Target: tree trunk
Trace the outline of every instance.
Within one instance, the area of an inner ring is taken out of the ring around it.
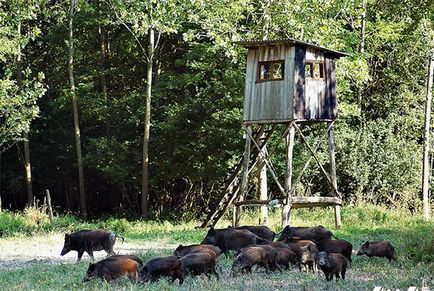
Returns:
[[[25,177],[27,193],[27,206],[33,206],[34,196],[32,186],[31,161],[30,163],[29,135],[28,131],[24,131],[23,135],[24,139],[23,143],[24,147],[25,171]],[[17,66],[17,83],[19,88],[19,92],[21,95],[23,88],[22,64],[22,55],[21,46],[19,43],[18,47]],[[17,32],[19,37],[21,37],[21,22],[19,22],[17,28]]]
[[[424,215],[426,221],[430,220],[429,219],[429,172],[430,174],[429,165],[429,154],[430,120],[431,110],[432,96],[432,92],[434,72],[434,51],[431,57],[428,75],[427,90],[425,108],[425,125],[424,136],[423,159],[423,183],[422,187]]]
[[[106,74],[107,52],[107,36],[105,28],[102,24],[100,27],[99,25],[100,45],[100,77],[102,94],[107,108],[109,100],[108,101],[107,85]],[[104,122],[105,124],[107,137],[110,137],[111,133],[111,128],[110,117],[107,111],[106,113],[106,117]]]
[[[258,189],[260,200],[268,200],[268,186],[267,173],[267,169],[266,165],[260,155],[259,160],[258,166],[261,168],[258,181]],[[269,27],[271,19],[270,16],[269,11],[271,4],[271,0],[267,0],[263,5],[263,12],[262,25],[261,40],[268,40],[269,32]],[[261,211],[260,222],[261,225],[268,225],[268,205],[265,204],[260,207]],[[266,150],[265,146],[263,150]]]
[[[149,155],[148,150],[149,146],[150,126],[151,114],[152,80],[153,62],[155,47],[155,41],[154,28],[152,25],[149,29],[148,59],[147,70],[147,81],[146,90],[145,105],[144,128],[143,150],[142,187],[142,200],[141,204],[142,216],[143,219],[147,219],[149,215],[148,206],[149,179]]]
[[[69,78],[71,94],[72,102],[74,123],[75,137],[79,180],[80,206],[80,214],[83,218],[87,218],[86,195],[85,190],[83,169],[82,158],[81,145],[81,141],[78,110],[74,79],[73,70],[73,56],[74,52],[73,43],[73,21],[74,11],[76,0],[70,0],[70,5],[68,21],[69,37],[69,45],[68,68]]]

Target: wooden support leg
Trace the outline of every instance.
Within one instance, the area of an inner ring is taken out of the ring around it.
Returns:
[[[334,205],[335,219],[335,224],[336,228],[339,228],[341,225],[341,215],[340,210],[341,212],[341,207],[340,205],[336,205],[335,207]]]
[[[251,144],[252,126],[248,125],[245,130],[246,130],[246,138],[244,155],[243,172],[241,181],[240,190],[241,192],[239,197],[239,201],[243,201],[244,200],[244,196],[246,192],[248,183],[249,166],[250,160],[250,148]],[[236,227],[240,226],[241,218],[242,206],[235,206],[234,213],[234,220],[233,225]]]
[[[332,127],[329,131],[329,148],[330,168],[330,174],[333,186],[335,190],[331,192],[336,192],[337,194],[337,185],[336,164],[335,159],[334,142],[334,138],[333,129]],[[340,205],[336,205],[334,208],[335,212],[335,223],[337,229],[341,226],[341,217],[340,213],[341,207]]]
[[[295,130],[294,126],[290,123],[290,128],[287,136],[287,140],[286,145],[287,145],[286,158],[286,166],[285,185],[285,189],[286,199],[285,204],[283,208],[282,215],[282,226],[284,227],[288,225],[290,220],[291,202],[291,193],[292,183],[293,161],[293,151],[295,134]]]
[[[284,205],[282,213],[282,227],[284,227],[290,224],[291,216],[291,204],[288,204]]]

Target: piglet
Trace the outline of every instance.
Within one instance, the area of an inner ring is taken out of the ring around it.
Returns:
[[[335,275],[336,281],[339,279],[339,275],[341,275],[342,279],[345,279],[346,270],[348,266],[348,261],[345,256],[338,253],[334,253],[318,252],[318,262],[319,268],[324,272],[327,281],[333,280],[333,275]]]
[[[387,241],[383,240],[384,241],[377,241],[371,242],[367,241],[362,244],[357,253],[357,255],[366,255],[370,257],[376,256],[377,257],[385,257],[389,259],[389,263],[392,260],[396,260],[395,255],[395,249],[391,243]]]
[[[84,278],[83,277],[83,282],[89,281],[92,279],[101,278],[108,282],[115,279],[126,276],[130,279],[131,282],[136,283],[137,280],[138,268],[140,265],[138,261],[130,258],[121,256],[111,257],[89,265],[88,269]]]

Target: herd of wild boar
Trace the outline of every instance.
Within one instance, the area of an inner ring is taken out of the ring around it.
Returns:
[[[266,272],[282,271],[281,266],[287,270],[292,266],[296,266],[301,271],[316,273],[320,270],[324,273],[326,280],[345,278],[346,272],[352,261],[353,245],[349,242],[335,237],[329,230],[322,226],[310,227],[294,227],[286,226],[282,231],[278,240],[274,242],[276,234],[265,226],[244,226],[231,228],[219,229],[210,228],[204,240],[199,244],[183,246],[179,245],[174,251],[173,256],[155,258],[145,263],[136,255],[116,255],[113,250],[117,235],[107,230],[84,230],[65,235],[64,247],[61,252],[62,256],[71,251],[78,251],[78,262],[86,251],[93,260],[93,252],[104,250],[110,256],[96,263],[90,264],[83,281],[99,278],[109,281],[125,276],[135,283],[153,282],[162,277],[169,278],[172,282],[178,279],[181,285],[186,275],[197,276],[203,274],[209,276],[214,275],[218,280],[220,276],[216,271],[217,259],[223,252],[227,257],[230,251],[234,251],[234,259],[231,272],[234,277],[241,272],[251,273],[253,266],[265,268]],[[359,248],[357,255],[385,257],[390,261],[395,260],[394,247],[387,241],[380,241],[372,242],[366,241]]]

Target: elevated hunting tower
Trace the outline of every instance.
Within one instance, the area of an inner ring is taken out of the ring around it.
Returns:
[[[245,194],[249,192],[249,176],[258,175],[258,170],[252,171],[257,166],[265,165],[279,188],[281,205],[284,205],[282,215],[282,225],[288,225],[291,209],[305,207],[334,206],[336,226],[340,227],[340,208],[342,204],[337,187],[334,151],[333,125],[337,115],[335,68],[334,60],[346,55],[344,53],[292,39],[282,39],[280,40],[262,40],[242,41],[237,43],[248,49],[244,100],[243,121],[245,129],[246,142],[244,155],[229,175],[220,195],[202,225],[204,227],[215,224],[219,220],[230,205],[234,204],[234,225],[239,225],[242,205],[268,205],[272,200],[244,200]],[[300,180],[312,158],[314,158],[331,189],[330,195],[326,197],[293,196],[294,187]],[[286,139],[286,171],[284,185],[280,183],[269,156],[277,149],[277,144],[271,151],[266,148],[272,134],[282,125],[284,129],[278,141]],[[294,183],[292,183],[292,162],[295,131],[297,131],[311,154]],[[326,129],[314,147],[310,146],[300,128],[301,125],[310,125],[314,123],[322,123],[326,125]],[[328,134],[330,169],[329,174],[324,168],[315,154]]]

